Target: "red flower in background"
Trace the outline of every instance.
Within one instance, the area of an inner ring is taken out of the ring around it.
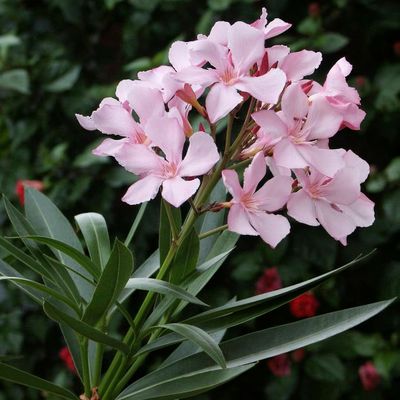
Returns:
[[[319,306],[319,303],[314,294],[310,292],[308,292],[299,296],[290,302],[290,310],[293,316],[297,318],[302,318],[315,316],[317,310]]]
[[[66,347],[61,348],[59,352],[59,358],[63,361],[65,365],[71,372],[76,373],[76,369],[70,352],[68,348],[69,347],[64,346]]]
[[[24,187],[26,186],[31,187],[39,191],[43,191],[44,187],[44,185],[42,181],[36,180],[17,180],[17,182],[15,188],[15,193],[17,194],[20,203],[23,207],[25,198],[24,197]]]
[[[374,364],[370,361],[369,361],[361,365],[358,372],[359,372],[359,376],[363,387],[365,391],[371,391],[375,389],[379,384],[381,380],[381,378]]]
[[[272,374],[278,377],[282,377],[287,376],[291,374],[291,362],[289,358],[288,354],[284,353],[271,358],[267,361],[267,364]]]
[[[308,13],[310,17],[316,17],[320,16],[320,7],[319,3],[315,2],[308,4]]]
[[[277,268],[275,267],[265,269],[263,275],[257,280],[256,285],[256,290],[255,290],[257,295],[279,289],[282,287],[281,279]]]
[[[399,57],[400,57],[400,41],[396,41],[393,45],[393,50],[395,55]]]
[[[291,356],[292,360],[296,363],[299,363],[304,359],[305,355],[305,350],[304,348],[301,348],[297,349],[292,352],[291,351]]]

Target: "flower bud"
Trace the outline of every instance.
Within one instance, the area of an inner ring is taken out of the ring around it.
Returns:
[[[361,381],[363,387],[365,391],[371,391],[375,389],[379,384],[381,380],[381,378],[374,364],[370,361],[369,361],[360,366],[358,373],[359,371],[359,377]]]

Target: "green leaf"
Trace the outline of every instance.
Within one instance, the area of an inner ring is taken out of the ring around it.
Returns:
[[[25,94],[29,94],[30,90],[30,85],[29,76],[26,70],[22,69],[13,69],[0,74],[0,89],[5,89],[15,91],[19,93]]]
[[[131,386],[124,390],[115,400],[148,400],[146,399],[159,400],[180,399],[194,396],[206,392],[231,380],[252,368],[255,364],[248,365],[234,368],[222,369],[211,371],[202,372],[194,374],[187,374],[183,371],[181,375],[170,379],[162,379],[158,382],[154,382],[151,386],[139,388],[139,390],[131,389]]]
[[[45,244],[53,250],[55,249],[55,254],[58,250],[71,258],[86,270],[92,277],[97,278],[99,277],[99,267],[93,263],[90,259],[80,252],[73,247],[61,241],[47,237],[41,236],[27,236],[27,238],[36,241],[36,242]]]
[[[165,366],[173,363],[184,358],[197,353],[201,351],[201,348],[193,342],[187,340],[181,343],[162,363],[159,368],[165,367]],[[214,333],[210,335],[216,343],[220,343],[226,332],[225,329]]]
[[[224,217],[224,213],[220,212],[216,213],[210,212],[204,214],[200,219],[199,230],[198,228],[199,233],[204,233],[208,231],[223,225]],[[201,240],[200,245],[199,258],[200,262],[204,261],[208,255],[216,241],[216,236],[211,236]],[[220,202],[226,200],[226,190],[224,185],[221,179],[212,191],[210,196],[207,202],[211,203],[219,201]]]
[[[199,240],[198,235],[194,228],[193,228],[189,234],[185,238],[178,250],[173,263],[170,270],[170,282],[178,284],[191,273],[195,270],[198,261],[199,253]]]
[[[91,212],[77,215],[76,214],[75,219],[83,235],[92,261],[95,264],[103,269],[107,262],[111,252],[110,245],[110,241],[106,222],[104,218],[101,214]]]
[[[349,41],[347,37],[339,33],[333,32],[329,32],[321,35],[315,40],[315,46],[325,53],[332,53],[337,51],[341,49],[347,45]]]
[[[83,250],[79,240],[74,231],[71,225],[65,217],[55,205],[43,194],[31,188],[27,187],[25,190],[25,206],[26,216],[28,220],[32,225],[36,233],[41,236],[52,238],[69,245],[78,251],[83,254]],[[76,285],[82,298],[88,301],[93,291],[93,287],[87,282],[75,274],[70,273],[71,277]],[[91,277],[87,271],[72,259],[61,252],[57,251],[56,256],[62,263],[90,279]]]
[[[170,224],[165,207],[164,201],[161,201],[160,206],[160,214],[159,237],[159,245],[160,265],[162,264],[170,248],[172,238],[172,234]],[[179,230],[181,226],[181,219],[180,208],[170,207],[171,211],[173,215],[173,219],[176,227]]]
[[[78,320],[67,314],[61,311],[47,302],[44,302],[43,308],[45,312],[49,318],[55,321],[66,325],[79,334],[83,336],[96,342],[104,344],[121,351],[127,354],[129,353],[129,346],[122,342],[106,334],[82,321]]]
[[[86,309],[82,320],[91,325],[95,325],[98,321],[106,315],[110,307],[114,305],[125,286],[133,270],[133,256],[129,249],[121,242],[116,240],[108,262],[103,271],[90,301]]]
[[[203,302],[199,299],[186,291],[179,286],[161,280],[149,278],[132,278],[128,280],[126,288],[131,288],[153,292],[164,295],[169,296],[191,303],[203,306],[207,306],[207,304]]]
[[[68,306],[72,309],[79,315],[80,311],[76,304],[68,298],[64,296],[57,291],[50,288],[38,282],[33,281],[25,278],[17,277],[3,276],[0,277],[0,281],[11,281],[16,282],[20,285],[27,286],[31,287],[47,296],[42,298],[46,299],[48,295],[60,301]]]
[[[317,286],[329,278],[342,272],[362,259],[368,256],[356,259],[345,265],[327,273],[303,282],[287,287],[234,302],[230,302],[227,304],[204,312],[186,320],[185,323],[200,325],[204,329],[210,330],[226,328],[252,319],[258,316],[266,313],[288,302],[299,295]]]
[[[382,311],[394,300],[384,301],[334,312],[254,332],[223,342],[220,347],[224,354],[228,368],[233,368],[255,362],[300,348],[320,341],[349,329],[361,323]],[[144,390],[163,381],[173,380],[182,375],[191,374],[197,374],[203,371],[210,371],[219,368],[203,353],[197,353],[150,373],[129,386],[125,392],[133,393]]]
[[[387,167],[386,167],[384,172],[387,178],[388,182],[396,182],[400,180],[400,157],[397,157],[392,160],[391,161]]]
[[[0,237],[0,247],[7,251],[11,255],[30,269],[36,273],[51,280],[53,279],[50,273],[39,263],[34,259],[12,244],[4,238]]]
[[[316,354],[307,359],[305,365],[305,370],[308,375],[314,379],[326,382],[334,382],[339,383],[344,381],[346,372],[343,364],[338,357],[334,354]]]
[[[19,45],[21,42],[20,38],[12,34],[5,34],[0,36],[0,47],[5,48],[17,45]]]
[[[188,340],[196,344],[212,359],[222,368],[226,368],[226,364],[224,356],[221,350],[218,345],[214,340],[208,333],[201,329],[195,326],[186,324],[179,323],[163,324],[160,327],[170,330],[182,336]]]
[[[54,384],[48,381],[16,368],[12,366],[0,363],[0,378],[21,385],[29,387],[56,395],[64,399],[76,400],[76,396],[70,391],[60,386]]]
[[[142,219],[148,204],[147,202],[146,202],[141,205],[130,230],[124,243],[126,245],[124,246],[129,246],[140,223]]]
[[[148,257],[141,266],[134,271],[132,278],[147,278],[153,275],[159,268],[159,251],[157,250]],[[134,288],[125,287],[119,297],[118,301],[121,303],[125,301],[136,289]],[[116,310],[113,308],[112,312]]]
[[[68,90],[72,88],[76,82],[78,80],[81,68],[80,66],[73,66],[65,73],[56,79],[52,82],[44,86],[44,89],[50,92],[57,92],[55,93],[62,92]]]

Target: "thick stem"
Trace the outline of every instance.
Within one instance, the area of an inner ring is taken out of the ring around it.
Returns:
[[[90,396],[91,394],[90,374],[89,370],[88,357],[88,343],[87,339],[80,339],[80,349],[82,364],[82,376],[84,388],[84,392],[85,396]]]

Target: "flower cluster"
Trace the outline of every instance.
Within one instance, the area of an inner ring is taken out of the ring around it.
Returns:
[[[302,223],[313,226],[321,225],[334,238],[344,244],[355,228],[371,225],[374,219],[374,204],[360,191],[360,184],[368,177],[369,165],[353,152],[329,147],[329,140],[344,127],[358,131],[365,114],[360,108],[360,98],[356,90],[348,85],[346,78],[353,68],[344,57],[332,67],[322,85],[308,78],[319,66],[322,60],[322,53],[305,50],[294,52],[284,45],[265,46],[269,39],[289,29],[291,25],[279,19],[268,22],[264,8],[260,17],[252,24],[241,22],[231,23],[220,21],[215,24],[208,35],[199,35],[195,41],[173,43],[169,51],[170,64],[139,73],[137,80],[124,80],[118,84],[116,98],[105,98],[90,116],[76,115],[84,129],[97,130],[113,137],[106,138],[93,152],[98,156],[113,156],[122,167],[140,177],[123,196],[123,201],[133,205],[152,200],[161,189],[161,197],[175,207],[179,207],[195,195],[206,176],[217,174],[223,181],[232,198],[228,203],[222,199],[219,207],[191,202],[203,210],[229,208],[228,229],[240,234],[258,236],[274,248],[291,230],[286,216],[280,214],[285,208],[290,217]],[[248,106],[248,113],[238,134],[233,137],[232,128],[240,118],[242,109]],[[192,126],[192,113],[201,116],[209,132],[201,124],[197,131]],[[217,124],[226,116],[228,120],[225,139],[218,133]],[[244,172],[242,185],[236,169],[245,163],[250,164]]]

